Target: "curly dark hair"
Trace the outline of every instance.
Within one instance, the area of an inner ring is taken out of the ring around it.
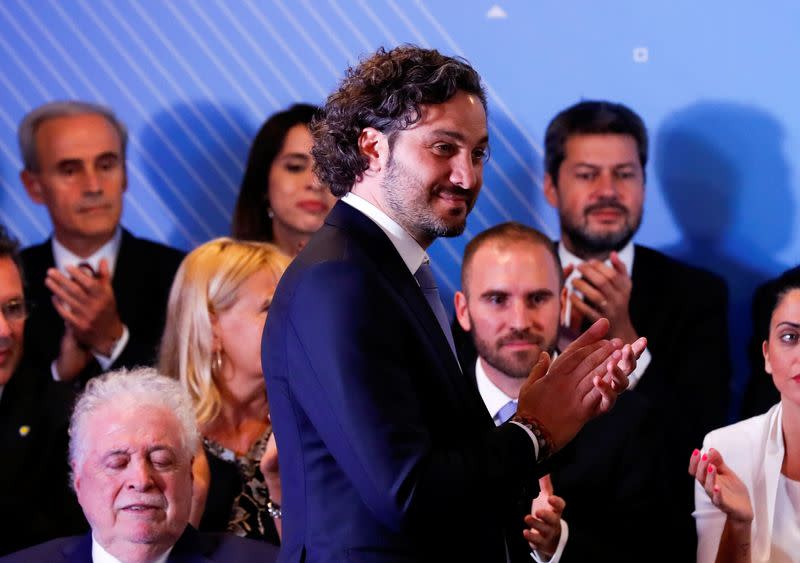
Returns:
[[[263,125],[253,140],[233,215],[232,228],[232,236],[238,239],[273,242],[272,219],[269,218],[267,211],[269,204],[267,192],[270,169],[275,158],[282,149],[288,131],[297,124],[309,125],[313,117],[321,111],[319,107],[309,104],[299,103],[293,105],[286,110],[273,114]]]
[[[389,135],[390,147],[393,139],[392,133],[409,127],[421,118],[420,105],[444,103],[460,91],[478,96],[486,110],[486,96],[478,74],[465,59],[445,56],[435,50],[405,45],[387,51],[382,48],[355,67],[349,67],[338,89],[329,96],[322,115],[312,122],[311,129],[314,140],[312,152],[318,177],[338,198],[348,192],[368,167],[368,159],[359,151],[358,138],[364,128],[371,127]]]
[[[566,142],[571,136],[593,134],[616,134],[632,136],[636,142],[638,154],[643,173],[648,159],[648,135],[644,124],[639,115],[625,105],[606,101],[586,100],[573,105],[560,112],[548,125],[545,136],[545,167],[553,182],[557,186],[560,166],[566,156]]]

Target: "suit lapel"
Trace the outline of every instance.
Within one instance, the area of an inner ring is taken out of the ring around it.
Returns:
[[[326,220],[327,224],[350,232],[363,247],[370,258],[390,286],[396,290],[427,335],[430,343],[435,347],[438,360],[451,378],[464,379],[458,363],[437,320],[416,280],[385,233],[370,218],[346,203],[338,202],[334,207]],[[464,387],[459,383],[459,389]]]

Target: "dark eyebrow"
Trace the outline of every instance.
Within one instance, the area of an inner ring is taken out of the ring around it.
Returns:
[[[436,136],[443,136],[448,137],[454,140],[462,142],[462,143],[466,141],[466,137],[462,133],[458,131],[438,129],[433,131],[432,131],[431,135]],[[486,135],[480,139],[477,144],[479,145],[488,143],[489,139],[488,135]]]
[[[76,166],[82,166],[83,162],[81,159],[73,158],[70,159],[65,159],[61,160],[56,163],[56,168],[60,168],[71,165]]]
[[[297,159],[310,160],[311,156],[306,153],[302,153],[297,152],[293,153],[289,153],[285,154],[280,157],[282,159]]]
[[[96,161],[99,160],[111,158],[118,159],[120,159],[120,154],[114,151],[109,151],[102,153],[95,158]]]
[[[800,329],[800,323],[795,323],[788,321],[782,321],[776,325],[776,328],[779,328],[785,325],[785,326],[796,329]]]

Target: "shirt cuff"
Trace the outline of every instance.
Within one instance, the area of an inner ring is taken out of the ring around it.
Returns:
[[[518,426],[524,430],[529,436],[532,442],[534,447],[535,457],[538,462],[539,456],[539,445],[537,439],[531,430],[524,425],[511,419],[509,422]]]
[[[54,381],[59,382],[61,381],[57,368],[57,361],[53,360],[50,367],[51,375]]]
[[[123,324],[123,332],[121,336],[117,341],[112,349],[111,354],[107,357],[93,351],[92,354],[99,364],[102,370],[105,371],[118,359],[128,342],[130,334],[127,326]]]
[[[561,534],[558,545],[556,550],[550,559],[546,559],[537,550],[532,550],[531,557],[538,563],[558,563],[562,555],[568,539],[569,531],[567,523],[563,518],[560,520]]]
[[[649,348],[645,348],[638,360],[636,368],[629,377],[629,383],[628,390],[633,390],[643,376],[645,371],[651,362],[652,358]]]

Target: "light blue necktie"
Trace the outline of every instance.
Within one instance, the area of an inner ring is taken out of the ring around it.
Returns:
[[[432,310],[446,338],[455,358],[457,357],[453,338],[444,307],[442,303],[434,275],[429,261],[425,260],[420,266],[414,275],[418,282],[428,303]]]
[[[517,403],[513,400],[509,400],[498,412],[495,416],[495,421],[497,425],[501,425],[507,421],[516,413],[517,407]]]

